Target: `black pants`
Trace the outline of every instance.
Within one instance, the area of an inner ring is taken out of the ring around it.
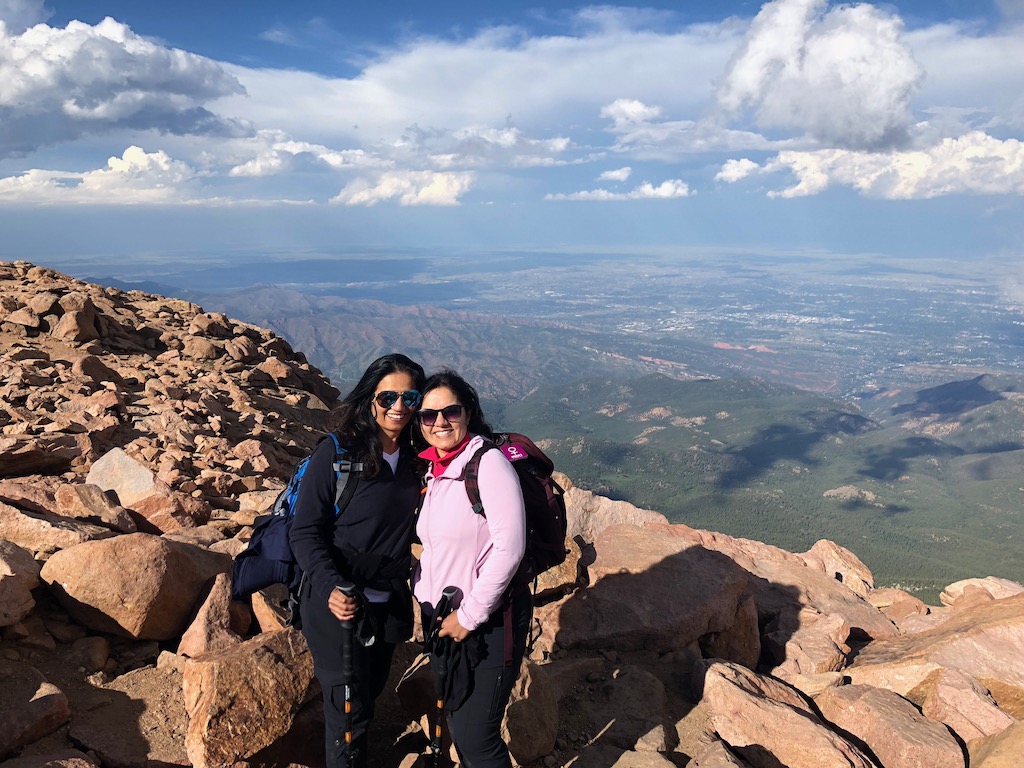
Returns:
[[[353,639],[353,680],[346,681],[342,673],[342,623],[331,613],[323,599],[306,591],[300,606],[303,633],[313,656],[315,674],[323,690],[323,706],[325,725],[326,765],[330,768],[364,768],[367,764],[367,734],[374,712],[374,704],[387,682],[395,645],[378,638],[369,648]],[[383,626],[384,605],[368,604],[360,610],[379,613],[377,625]],[[345,712],[346,684],[348,682],[351,707],[351,724]],[[350,746],[346,743],[345,734],[350,731],[354,737]],[[349,749],[355,758],[349,763]]]
[[[527,589],[513,596],[511,610],[511,646],[507,655],[506,644],[505,611],[499,611],[473,633],[481,636],[484,653],[472,673],[468,698],[454,711],[447,713],[447,724],[463,768],[511,768],[511,761],[507,746],[501,738],[501,724],[512,689],[518,677],[532,619],[532,596]]]

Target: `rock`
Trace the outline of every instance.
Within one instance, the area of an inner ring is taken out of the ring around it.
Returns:
[[[226,573],[230,568],[230,560],[225,556],[144,533],[133,533],[102,541],[87,542],[54,554],[42,568],[41,578],[51,586],[66,610],[83,625],[104,632],[140,639],[166,640],[178,636],[183,632],[207,582],[218,573]]]
[[[864,563],[851,552],[833,542],[826,540],[819,540],[805,553],[800,555],[810,567],[818,569],[845,585],[858,595],[865,597],[874,587],[873,575]]]
[[[0,691],[0,760],[16,749],[32,743],[67,723],[71,714],[67,698],[62,691],[50,683],[34,668],[26,664],[14,664],[0,659],[0,677],[3,681]]]
[[[185,528],[192,528],[203,525],[209,520],[210,507],[199,500],[174,491],[163,490],[136,501],[131,505],[131,509],[142,517],[158,530],[165,533]]]
[[[837,671],[845,667],[851,649],[847,642],[852,631],[846,618],[840,614],[822,615],[810,608],[805,608],[797,614],[793,623],[785,619],[794,617],[788,614],[779,615],[766,627],[764,639],[768,657],[778,662],[771,670],[772,674],[790,683],[797,675],[811,675]]]
[[[56,474],[69,470],[75,460],[82,455],[82,447],[75,436],[69,435],[39,436],[28,438],[13,436],[0,436],[0,477],[12,477],[37,474]]]
[[[970,764],[971,768],[1020,768],[1021,754],[1024,754],[1024,722],[1017,722],[998,735],[992,736],[977,740],[969,744]]]
[[[516,683],[512,691],[502,724],[502,736],[517,764],[523,765],[553,752],[558,729],[558,701],[541,668],[527,660],[523,665]]]
[[[844,671],[853,683],[865,684],[888,689],[912,699],[918,698],[911,693],[932,674],[942,668],[958,670],[976,679],[990,691],[1000,708],[1018,719],[1024,716],[1024,666],[1020,662],[1020,650],[1024,645],[1024,593],[990,601],[954,612],[951,618],[935,628],[904,637],[875,641],[862,650],[852,665]]]
[[[579,536],[585,543],[592,543],[603,530],[611,525],[622,524],[639,527],[649,522],[668,523],[666,516],[656,512],[640,509],[624,501],[614,501],[575,487],[567,488],[565,496],[567,523],[567,537],[572,540]]]
[[[77,639],[72,643],[71,652],[68,658],[70,663],[83,669],[87,673],[93,673],[102,670],[106,667],[110,654],[110,644],[107,638],[99,636],[88,636]]]
[[[112,501],[98,485],[84,484],[66,484],[59,486],[55,495],[55,504],[57,513],[63,516],[79,518],[98,523],[122,533],[131,533],[137,530],[136,524],[129,511]]]
[[[686,768],[748,768],[749,764],[735,755],[720,741],[716,741],[699,754],[695,756],[686,764]]]
[[[116,535],[110,529],[85,522],[64,518],[56,515],[25,512],[0,502],[0,539],[6,539],[33,553],[51,553],[78,545],[88,541],[108,538]]]
[[[1014,718],[999,709],[988,690],[972,677],[957,670],[941,669],[927,680],[922,687],[927,690],[921,708],[922,714],[933,720],[945,723],[966,744],[975,739],[1000,733],[1015,722]]]
[[[142,463],[132,458],[122,448],[113,448],[94,462],[86,478],[86,483],[95,485],[104,491],[112,491],[116,494],[118,502],[124,507],[133,508],[136,503],[154,494],[157,490],[155,474]]]
[[[663,531],[616,525],[605,529],[595,542],[596,560],[590,568],[591,585],[584,594],[578,593],[560,604],[556,622],[549,621],[545,633],[553,631],[558,644],[565,648],[615,648],[619,650],[643,649],[667,652],[683,649],[707,633],[728,633],[737,617],[739,601],[747,591],[747,574],[727,558]]]
[[[959,581],[947,586],[940,595],[940,601],[944,606],[956,607],[964,601],[970,600],[973,593],[975,602],[979,599],[983,601],[994,600],[1012,596],[1024,592],[1024,585],[1005,579],[993,577],[972,578]]]
[[[814,568],[810,568],[802,557],[761,542],[731,537],[719,533],[695,530],[681,524],[666,526],[647,524],[647,530],[660,530],[687,540],[702,547],[719,552],[733,561],[735,567],[749,574],[748,588],[758,608],[759,620],[763,626],[775,620],[780,626],[794,626],[799,612],[808,606],[821,615],[839,615],[846,618],[854,635],[861,640],[896,637],[899,633],[894,624],[866,600],[830,576]]]
[[[120,386],[124,386],[124,379],[119,373],[108,366],[97,357],[93,355],[85,355],[73,363],[72,372],[77,375],[85,377],[93,381],[97,386],[109,382]]]
[[[917,768],[924,765],[940,768],[965,768],[964,756],[959,745],[943,724],[923,717],[914,705],[894,692],[866,685],[849,685],[827,688],[815,701],[822,715],[845,732],[859,739],[878,759],[885,768]]]
[[[185,744],[190,763],[197,768],[228,765],[244,760],[275,741],[289,729],[312,679],[312,658],[299,631],[289,628],[259,635],[239,645],[191,660],[186,664],[183,688],[189,724]]]
[[[228,573],[219,573],[197,615],[182,637],[177,650],[177,655],[196,658],[210,652],[225,649],[241,643],[243,639],[232,629],[231,592],[231,581]]]
[[[29,551],[6,539],[0,539],[0,627],[10,626],[19,622],[31,612],[36,604],[32,592],[40,583],[39,577],[40,567]]]
[[[739,665],[709,660],[698,666],[698,674],[703,673],[703,696],[701,703],[709,708],[711,724],[718,735],[736,754],[757,768],[782,765],[803,768],[875,768],[874,763],[856,746],[832,731],[819,719],[810,706],[797,691],[770,677],[759,675]]]

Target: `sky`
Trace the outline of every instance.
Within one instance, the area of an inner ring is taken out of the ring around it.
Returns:
[[[0,0],[0,259],[60,264],[75,259],[215,259],[227,253],[307,253],[369,249],[494,251],[512,249],[799,252],[854,258],[864,254],[1020,263],[1024,244],[1024,0],[916,0],[854,5],[815,0],[683,0],[638,4],[305,1],[295,2],[84,0]]]

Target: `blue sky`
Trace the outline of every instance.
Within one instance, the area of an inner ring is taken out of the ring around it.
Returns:
[[[293,3],[0,0],[0,258],[52,263],[98,255],[124,259],[370,248],[569,249],[708,249],[860,255],[934,256],[1011,264],[1024,249],[1024,0],[944,0],[844,5],[818,0],[751,2],[661,2],[615,5],[449,2],[342,3],[326,0]]]

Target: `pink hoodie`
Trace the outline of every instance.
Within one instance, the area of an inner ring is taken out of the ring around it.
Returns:
[[[486,451],[480,464],[479,483],[481,499],[486,515],[473,513],[463,482],[459,480],[467,463],[484,441],[482,437],[474,435],[467,446],[437,478],[428,469],[426,495],[415,529],[424,549],[413,577],[414,595],[420,602],[436,605],[445,586],[454,586],[460,589],[461,602],[456,602],[460,624],[468,630],[476,629],[500,606],[501,599],[525,552],[525,509],[517,474],[500,450]]]

